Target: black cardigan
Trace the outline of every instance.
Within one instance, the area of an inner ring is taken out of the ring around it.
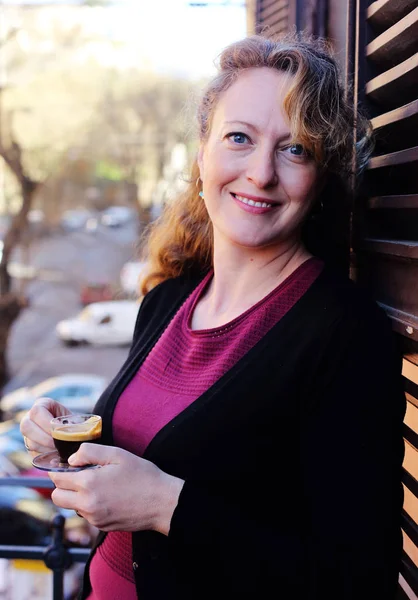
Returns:
[[[186,480],[167,536],[152,531],[134,532],[132,561],[139,600],[196,600],[226,598],[329,600],[395,600],[402,542],[400,524],[402,501],[401,471],[404,449],[402,434],[405,400],[401,382],[401,359],[388,319],[381,309],[351,282],[326,269],[293,308],[227,373],[156,435],[143,455],[166,472]],[[129,357],[94,409],[104,417],[103,443],[113,445],[111,420],[119,396],[181,304],[198,282],[180,278],[167,281],[153,289],[142,301]],[[87,567],[82,598],[86,597],[89,587]],[[99,534],[97,545],[105,535]]]

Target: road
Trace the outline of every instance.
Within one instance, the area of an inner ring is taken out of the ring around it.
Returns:
[[[76,232],[55,234],[37,241],[30,249],[30,264],[40,272],[40,277],[27,283],[26,292],[30,304],[13,324],[9,340],[7,354],[11,378],[2,392],[6,393],[25,385],[33,385],[48,377],[69,372],[93,373],[111,379],[117,372],[127,356],[128,347],[83,347],[67,348],[62,345],[55,334],[55,326],[58,321],[79,312],[82,308],[79,299],[81,286],[88,281],[119,283],[119,273],[123,264],[134,256],[138,237],[138,227],[136,223],[113,229],[102,227],[94,232]],[[18,253],[15,260],[19,260]]]

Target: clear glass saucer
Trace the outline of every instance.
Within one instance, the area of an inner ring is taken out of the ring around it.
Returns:
[[[32,465],[40,470],[58,472],[75,472],[83,470],[89,468],[97,468],[97,465],[86,465],[73,467],[66,463],[60,462],[59,455],[57,451],[53,451],[45,453],[36,456],[32,461]]]

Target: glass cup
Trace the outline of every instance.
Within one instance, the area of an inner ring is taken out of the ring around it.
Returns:
[[[68,458],[79,449],[82,442],[94,442],[100,440],[102,429],[102,420],[100,416],[91,414],[76,414],[74,415],[67,415],[55,418],[51,420],[51,433],[56,448],[58,452],[61,463],[68,464]]]
[[[33,459],[32,464],[39,469],[49,471],[76,471],[95,466],[89,465],[74,467],[68,464],[68,458],[79,449],[80,445],[84,442],[96,442],[100,440],[102,429],[102,420],[99,415],[89,414],[71,414],[58,417],[51,420],[51,433],[56,449],[55,451],[38,455]]]

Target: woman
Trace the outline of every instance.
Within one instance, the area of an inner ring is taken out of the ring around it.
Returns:
[[[149,270],[129,358],[94,408],[104,419],[103,446],[84,443],[72,458],[72,465],[97,464],[102,467],[74,473],[51,473],[56,488],[51,496],[58,506],[73,509],[102,531],[86,570],[82,599],[142,599],[268,598],[323,600],[395,599],[401,547],[400,517],[402,498],[400,475],[403,455],[402,424],[405,406],[400,377],[400,360],[386,315],[361,290],[312,253],[316,236],[311,232],[322,206],[341,203],[340,197],[328,197],[331,183],[347,181],[350,175],[352,118],[340,87],[335,62],[319,42],[294,39],[276,42],[256,35],[227,47],[221,55],[219,74],[209,86],[199,106],[200,146],[188,191],[168,207],[147,238]],[[35,453],[52,448],[49,420],[68,411],[64,406],[44,398],[23,419],[21,429],[29,449]],[[357,123],[359,168],[366,162],[370,148],[368,123],[360,118]]]

